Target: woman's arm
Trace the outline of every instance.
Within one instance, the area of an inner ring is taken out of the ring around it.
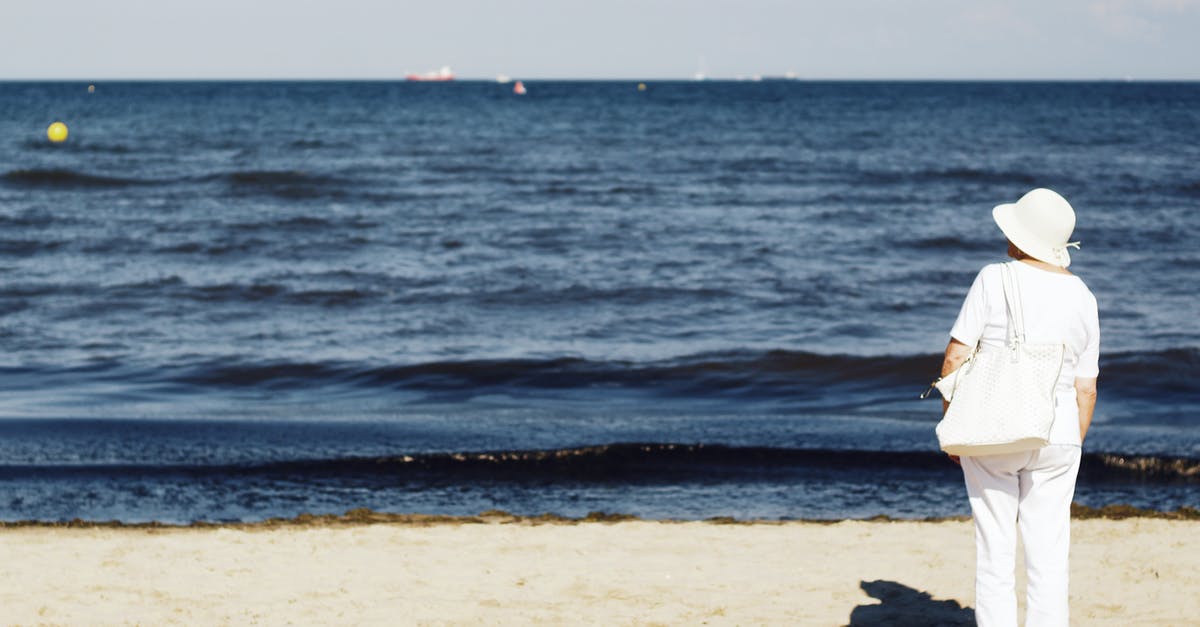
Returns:
[[[952,338],[945,349],[944,359],[941,371],[943,377],[957,369],[970,355],[973,349],[959,340]],[[944,414],[950,403],[943,398],[943,412]]]
[[[1075,386],[1079,418],[1079,424],[1081,443],[1085,439],[1092,420],[1097,398],[1097,377],[1089,377],[1085,378],[1075,378]]]
[[[946,348],[941,372],[941,376],[945,376],[959,367],[970,355],[973,349],[969,346],[958,340],[952,338]],[[961,464],[959,456],[953,455],[948,455],[950,459],[957,464]],[[949,407],[949,402],[943,399],[943,415]]]

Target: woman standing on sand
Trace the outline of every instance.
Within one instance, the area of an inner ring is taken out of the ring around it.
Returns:
[[[1034,189],[1014,204],[1004,204],[994,208],[992,217],[1007,238],[1014,282],[1018,283],[1029,342],[1061,342],[1068,346],[1055,390],[1054,417],[1047,447],[1025,452],[954,458],[962,466],[976,529],[976,619],[982,627],[1017,625],[1014,569],[1018,528],[1024,543],[1027,580],[1026,626],[1068,626],[1068,562],[1071,504],[1081,457],[1081,447],[1094,411],[1098,370],[1099,329],[1096,299],[1083,281],[1065,269],[1071,264],[1067,248],[1078,244],[1067,242],[1075,226],[1075,213],[1065,199],[1049,189]],[[978,273],[954,324],[942,367],[943,376],[954,371],[978,345],[1005,346],[1007,321],[1001,264],[990,264]]]

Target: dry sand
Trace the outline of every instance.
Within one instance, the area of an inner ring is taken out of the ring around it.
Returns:
[[[641,521],[546,523],[491,517],[483,522],[325,524],[192,528],[57,528],[41,526],[0,528],[0,624],[295,625],[515,624],[836,625],[970,624],[974,538],[968,521],[716,524]],[[1073,625],[1200,625],[1200,521],[1135,518],[1078,520],[1073,523],[1072,597]]]

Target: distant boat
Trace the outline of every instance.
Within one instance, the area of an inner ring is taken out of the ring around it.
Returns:
[[[513,93],[517,95],[526,95],[527,91],[522,81],[519,80],[515,82],[513,89]]]
[[[509,76],[502,74],[496,76],[496,82],[502,84],[508,84],[511,80]]]
[[[448,66],[443,66],[440,70],[430,71],[423,74],[407,74],[407,81],[428,81],[432,82],[447,81],[451,81],[455,80],[455,75]]]

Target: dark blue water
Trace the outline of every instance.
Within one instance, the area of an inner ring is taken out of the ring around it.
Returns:
[[[491,83],[98,83],[0,83],[0,519],[247,520],[366,507],[387,511],[466,514],[496,507],[520,513],[614,511],[657,517],[757,517],[934,516],[967,512],[960,476],[934,450],[938,403],[915,399],[936,372],[950,325],[976,271],[1005,253],[989,209],[1039,185],[1055,188],[1077,207],[1082,248],[1072,267],[1099,297],[1103,333],[1100,399],[1077,500],[1090,505],[1125,503],[1162,509],[1200,505],[1200,322],[1196,279],[1200,264],[1200,83],[780,83],[682,83],[532,82],[525,98]],[[72,129],[64,145],[46,142],[45,127],[59,119]]]

